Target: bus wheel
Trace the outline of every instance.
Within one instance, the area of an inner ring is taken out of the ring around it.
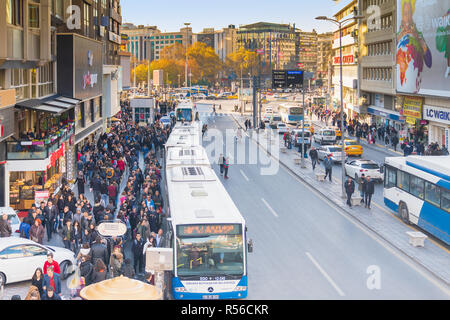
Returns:
[[[410,224],[409,217],[409,212],[407,207],[405,203],[401,202],[398,209],[399,213],[399,214],[401,218],[406,224]]]

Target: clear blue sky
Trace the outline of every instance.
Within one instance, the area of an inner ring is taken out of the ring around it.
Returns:
[[[344,0],[337,4],[332,0],[213,0],[121,0],[123,22],[147,25],[156,25],[160,30],[169,32],[178,31],[184,22],[190,22],[194,32],[199,32],[206,28],[220,29],[233,23],[237,28],[241,24],[248,24],[262,21],[277,23],[295,23],[297,28],[307,31],[314,29],[320,33],[335,30],[333,23],[315,20],[315,16],[325,15],[330,17],[350,1]]]

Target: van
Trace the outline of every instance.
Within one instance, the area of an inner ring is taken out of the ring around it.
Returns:
[[[277,125],[278,123],[282,123],[282,119],[280,114],[276,113],[275,113],[271,115],[270,120],[270,127],[273,129],[277,129]]]
[[[314,142],[319,143],[322,145],[325,144],[335,144],[337,139],[337,135],[335,130],[332,128],[323,128],[319,130],[318,130],[316,134],[314,136]]]
[[[303,130],[301,129],[294,129],[293,131],[292,129],[292,134],[296,135],[295,136],[295,147],[297,147],[302,144],[303,132]],[[311,145],[311,132],[307,130],[304,131],[305,145]]]

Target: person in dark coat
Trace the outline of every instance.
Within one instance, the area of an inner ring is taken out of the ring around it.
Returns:
[[[84,278],[86,286],[92,284],[92,279],[94,268],[93,264],[91,263],[91,259],[89,255],[81,255],[79,264],[78,265],[80,272],[80,276]]]
[[[3,214],[1,219],[0,220],[0,237],[10,237],[12,233],[12,230],[8,220],[8,216],[7,214]]]
[[[45,219],[47,223],[46,225],[48,241],[50,241],[52,236],[53,230],[56,226],[56,221],[57,217],[59,214],[58,209],[54,206],[52,201],[48,201],[48,203],[46,207],[45,208],[44,213]]]
[[[77,179],[78,193],[80,195],[85,193],[85,185],[86,181],[84,176],[83,171],[79,171]]]
[[[124,265],[122,269],[122,275],[131,279],[133,279],[135,276],[135,272],[133,267],[131,264],[131,259],[125,259],[124,261]]]
[[[140,233],[136,233],[136,239],[134,239],[132,249],[133,254],[134,258],[134,265],[136,273],[137,274],[141,273],[141,269],[142,270],[144,265],[143,256],[143,248],[145,243],[144,242],[142,238]]]
[[[30,229],[30,238],[31,240],[41,244],[43,244],[43,240],[45,233],[45,232],[40,219],[36,219]]]
[[[313,171],[314,171],[317,163],[319,163],[318,154],[318,153],[315,147],[313,146],[310,151],[309,154],[310,158],[312,162]]]
[[[62,300],[60,296],[55,291],[53,287],[49,287],[47,291],[41,296],[41,300]]]
[[[351,198],[355,190],[355,184],[353,180],[349,177],[347,181],[345,183],[345,189],[347,196],[347,206],[348,204],[350,208],[352,207]]]
[[[103,281],[107,279],[107,270],[106,266],[101,259],[97,259],[96,263],[95,261],[95,266],[92,275],[92,283],[97,283]]]
[[[44,293],[43,284],[43,280],[44,276],[43,272],[41,268],[37,268],[35,271],[34,275],[33,273],[32,281],[31,285],[36,287],[39,291],[40,296],[42,297]]]
[[[91,247],[91,258],[95,265],[97,259],[101,259],[106,266],[109,261],[109,259],[107,247],[102,243],[101,242],[101,237],[97,235],[95,242]]]
[[[374,189],[375,185],[374,181],[368,176],[366,180],[365,193],[365,206],[366,208],[371,209],[370,207],[371,203],[371,200],[374,193]]]

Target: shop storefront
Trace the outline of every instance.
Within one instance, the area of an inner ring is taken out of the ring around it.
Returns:
[[[0,207],[5,207],[7,202],[6,197],[6,193],[5,191],[7,183],[6,178],[6,147],[7,149],[6,141],[14,132],[14,106],[16,102],[15,89],[10,89],[8,90],[0,90]]]
[[[9,206],[17,210],[26,210],[30,209],[32,204],[44,199],[52,194],[58,194],[61,184],[66,172],[65,142],[48,158],[43,160],[33,160],[33,166],[30,166],[30,161],[25,160],[7,161],[7,167],[9,186],[8,190]]]
[[[423,118],[428,121],[428,143],[437,143],[441,146],[445,146],[448,150],[448,139],[450,127],[450,109],[448,108],[439,107],[424,105],[423,110]]]
[[[392,127],[399,132],[405,128],[405,122],[404,117],[401,116],[399,112],[389,110],[371,105],[367,109],[367,114],[371,115],[371,123],[375,123],[378,125],[387,125]]]
[[[428,129],[427,122],[422,120],[423,101],[424,101],[423,97],[405,96],[403,101],[403,105],[402,114],[405,118],[408,136],[409,140],[418,140],[426,145],[428,142]]]

